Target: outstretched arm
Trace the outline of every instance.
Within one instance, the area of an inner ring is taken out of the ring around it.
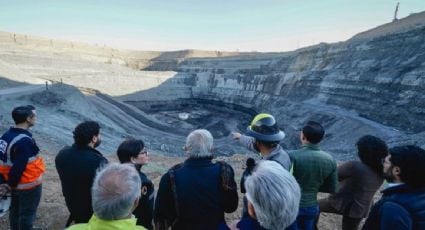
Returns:
[[[256,151],[254,147],[254,138],[247,136],[237,132],[233,132],[232,134],[232,138],[238,141],[239,144],[245,147],[250,150],[255,152]]]

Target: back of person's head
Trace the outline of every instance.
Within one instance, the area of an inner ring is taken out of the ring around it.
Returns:
[[[99,218],[103,220],[115,220],[124,219],[128,217],[135,207],[140,196],[141,192],[141,179],[135,168],[129,164],[121,164],[113,163],[108,165],[99,171],[96,176],[92,188],[92,203],[94,214]]]
[[[35,107],[31,105],[28,105],[24,106],[20,106],[13,109],[12,113],[12,117],[15,123],[15,124],[19,124],[23,123],[27,121],[27,118],[34,116],[33,110],[35,110]]]
[[[254,169],[254,168],[256,165],[255,159],[251,158],[248,158],[246,161],[246,167],[249,169]]]
[[[376,172],[381,176],[383,175],[383,170],[382,161],[388,154],[389,150],[387,145],[384,141],[377,137],[370,135],[365,135],[358,140],[356,144],[359,158],[362,162],[368,166]]]
[[[94,121],[84,121],[76,126],[75,130],[73,132],[74,143],[78,146],[86,146],[91,142],[93,137],[99,135],[100,129],[100,127],[98,123]]]
[[[213,137],[209,131],[204,129],[197,129],[199,130],[192,131],[188,136],[187,135],[185,148],[190,157],[195,158],[212,157],[213,139]]]
[[[117,155],[121,163],[129,163],[131,162],[131,158],[133,157],[137,158],[137,157],[141,151],[145,146],[143,141],[139,139],[135,139],[131,138],[126,140],[120,144],[117,150]]]
[[[280,165],[273,161],[264,160],[260,162],[251,175],[247,179],[245,183],[247,199],[253,206],[257,220],[262,227],[268,229],[284,229],[295,221],[298,213],[299,205],[301,194],[300,188],[294,177]]]
[[[317,144],[323,139],[325,132],[325,131],[321,124],[317,122],[313,121],[310,121],[303,127],[302,132],[307,141],[313,144]]]
[[[390,149],[390,161],[392,166],[396,166],[400,168],[400,178],[402,182],[412,187],[416,188],[425,187],[425,150],[419,147],[411,145],[404,146],[400,146],[396,147]]]

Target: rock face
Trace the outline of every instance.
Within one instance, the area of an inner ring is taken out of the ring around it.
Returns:
[[[301,102],[314,99],[318,103],[336,105],[348,110],[353,110],[361,116],[388,125],[412,132],[425,131],[425,75],[425,26],[412,31],[364,40],[358,40],[335,44],[322,44],[284,55],[247,57],[189,59],[180,63],[177,67],[179,81],[175,80],[172,84],[180,87],[185,86],[192,88],[190,97],[201,98],[207,98],[247,106],[258,111],[265,110],[275,110],[270,107],[276,104],[285,107],[286,101]]]
[[[166,100],[176,102],[175,93],[169,94],[170,90],[181,89],[178,99],[192,98],[212,100],[238,105],[258,112],[265,111],[274,114],[278,119],[282,128],[290,134],[290,138],[284,142],[289,148],[295,148],[298,142],[296,132],[306,120],[313,119],[324,123],[326,128],[332,132],[328,134],[332,143],[327,143],[331,149],[337,146],[336,151],[353,151],[354,141],[363,134],[376,134],[391,143],[409,142],[424,145],[424,140],[415,140],[414,135],[409,137],[402,135],[417,134],[425,131],[425,12],[399,21],[385,25],[358,35],[347,41],[335,44],[321,44],[292,52],[271,54],[241,55],[219,58],[189,58],[172,67],[158,63],[149,69],[154,70],[173,70],[177,72],[175,76],[149,92],[144,92],[124,96],[124,100],[137,98],[140,100],[152,92],[158,92],[156,99],[150,99],[149,103]],[[412,26],[400,27],[410,20],[415,22]],[[422,20],[422,24],[418,23],[418,18]]]
[[[425,148],[425,11],[362,33],[345,42],[318,45],[284,53],[239,53],[198,51],[156,52],[122,51],[56,41],[50,42],[21,36],[16,42],[9,36],[0,35],[0,77],[34,84],[45,81],[60,82],[80,87],[99,90],[101,94],[89,98],[101,115],[109,118],[104,122],[113,130],[119,130],[121,137],[125,133],[145,135],[154,148],[164,152],[174,152],[174,146],[181,146],[187,133],[196,128],[208,128],[216,135],[219,153],[230,154],[241,151],[232,147],[236,144],[228,140],[228,135],[231,130],[244,131],[252,116],[259,112],[267,112],[274,115],[287,136],[283,142],[284,147],[290,149],[297,148],[299,144],[299,130],[307,120],[317,120],[323,124],[327,132],[322,148],[332,152],[340,159],[353,158],[356,139],[367,134],[379,136],[392,145],[403,143],[417,144]],[[189,114],[187,120],[181,120],[178,115],[183,112]],[[137,129],[133,128],[131,123],[136,124]]]

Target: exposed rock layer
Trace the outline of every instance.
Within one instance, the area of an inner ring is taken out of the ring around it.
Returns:
[[[321,44],[287,53],[236,53],[186,50],[173,52],[153,52],[125,51],[30,37],[19,35],[0,33],[0,88],[19,86],[21,82],[36,84],[49,82],[62,82],[76,86],[85,91],[97,90],[102,93],[89,93],[73,101],[64,94],[56,106],[45,108],[48,113],[55,114],[57,133],[56,137],[70,139],[70,131],[78,121],[89,118],[101,121],[108,133],[109,150],[114,151],[115,145],[128,135],[141,135],[154,148],[171,155],[182,153],[174,146],[181,146],[185,136],[191,129],[201,127],[203,123],[216,134],[218,150],[223,155],[241,151],[226,136],[231,129],[243,131],[255,112],[269,112],[276,116],[281,127],[287,135],[283,143],[285,148],[298,148],[298,131],[307,120],[319,120],[328,131],[322,146],[342,159],[353,157],[354,143],[361,136],[367,134],[377,135],[391,144],[409,143],[425,145],[424,77],[425,69],[425,12],[377,28],[358,35],[347,41],[335,44]],[[174,110],[185,106],[196,107],[201,104],[213,104],[221,110],[234,110],[244,113],[236,117],[241,123],[219,121],[211,123],[207,118],[200,118],[204,111],[193,111],[196,118],[185,122],[177,121],[179,112]],[[7,95],[13,90],[15,95],[22,95],[29,89],[40,89],[40,86],[29,85],[14,89],[3,89],[0,94]],[[41,127],[46,135],[51,135],[52,123],[46,119],[46,127]],[[5,115],[16,102],[0,104]],[[167,112],[176,116],[168,117]],[[174,127],[168,124],[182,125]],[[160,115],[152,114],[153,110]]]
[[[284,107],[286,101],[299,102],[313,99],[320,103],[336,105],[348,110],[353,110],[361,116],[391,126],[414,133],[420,132],[425,130],[425,73],[425,27],[419,27],[409,31],[370,39],[359,39],[337,44],[323,44],[286,54],[265,55],[218,58],[193,58],[183,61],[174,68],[178,73],[170,84],[174,86],[190,88],[190,95],[179,95],[183,97],[213,99],[229,103],[244,105],[255,110],[277,110],[269,106],[277,104]],[[167,65],[163,66],[157,65],[155,70],[170,70]]]

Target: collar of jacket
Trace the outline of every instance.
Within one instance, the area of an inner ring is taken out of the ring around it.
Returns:
[[[75,144],[73,144],[72,147],[80,150],[86,150],[93,151],[97,154],[102,156],[102,153],[100,152],[96,149],[89,146],[78,146]]]
[[[387,188],[383,190],[382,191],[383,195],[390,195],[394,193],[400,193],[416,191],[421,192],[425,192],[425,187],[421,188],[411,188],[413,187],[406,185],[408,184],[401,184],[393,186]]]
[[[24,134],[29,136],[32,137],[32,135],[28,130],[20,128],[12,127],[11,126],[10,130],[15,133]]]
[[[278,144],[273,150],[272,148],[272,150],[268,155],[264,157],[264,159],[269,160],[271,158],[272,158],[280,152],[282,147]]]
[[[303,144],[302,147],[304,149],[319,150],[320,150],[320,148],[319,144],[313,144],[309,143],[311,144]]]
[[[107,220],[103,220],[93,215],[87,224],[87,226],[91,227],[86,229],[91,229],[95,230],[100,229],[104,230],[127,229],[139,229],[136,226],[137,219],[133,217],[131,218],[119,220],[113,220],[109,221]]]
[[[190,157],[192,158],[188,158],[185,162],[185,165],[196,166],[203,166],[211,164],[212,160],[212,157],[206,157],[196,158]]]

